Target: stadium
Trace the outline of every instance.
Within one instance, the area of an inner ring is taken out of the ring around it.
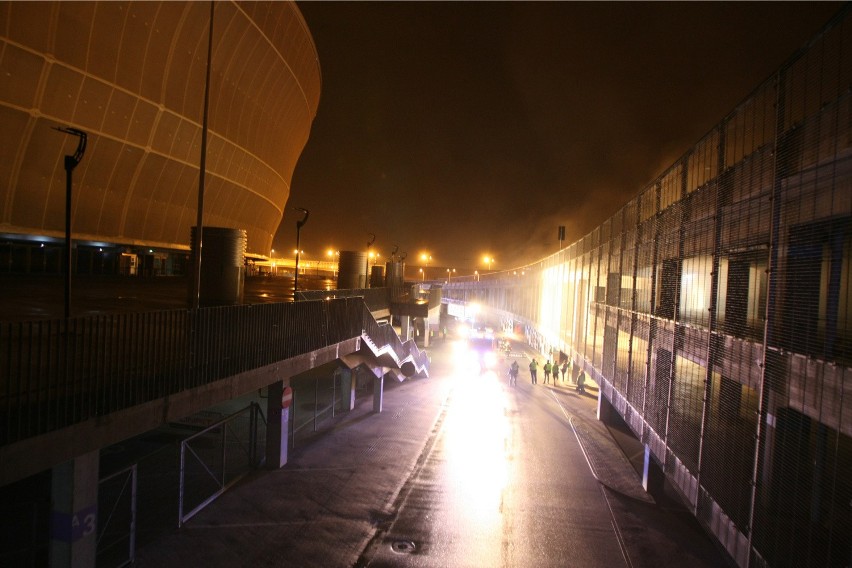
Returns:
[[[1,2],[0,11],[0,118],[5,130],[0,145],[0,273],[58,273],[62,271],[67,193],[71,194],[70,220],[75,247],[72,264],[76,273],[185,274],[192,231],[197,222],[204,121],[208,126],[202,226],[245,230],[247,255],[267,256],[287,202],[294,168],[307,141],[320,99],[321,73],[314,41],[295,3],[180,2]],[[79,165],[69,173],[65,157],[81,153]]]

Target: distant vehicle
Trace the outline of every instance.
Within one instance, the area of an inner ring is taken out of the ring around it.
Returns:
[[[477,337],[468,339],[468,344],[472,359],[477,368],[479,373],[493,370],[497,367],[498,359],[497,346],[493,337]]]

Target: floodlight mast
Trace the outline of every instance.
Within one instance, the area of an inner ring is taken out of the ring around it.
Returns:
[[[78,144],[74,154],[65,156],[64,163],[66,174],[66,199],[65,222],[65,254],[66,258],[65,267],[64,300],[64,316],[66,323],[70,315],[70,298],[72,257],[71,230],[72,188],[72,173],[82,160],[87,144],[87,134],[79,129],[68,127],[53,127],[55,130],[78,137]]]

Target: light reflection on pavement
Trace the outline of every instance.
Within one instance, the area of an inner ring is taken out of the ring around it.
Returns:
[[[461,378],[453,394],[453,404],[447,415],[443,440],[447,464],[448,490],[447,501],[453,505],[458,533],[465,535],[468,542],[467,554],[482,561],[484,565],[498,565],[500,549],[492,544],[502,540],[503,524],[502,503],[509,475],[511,429],[506,413],[507,397],[493,373]]]

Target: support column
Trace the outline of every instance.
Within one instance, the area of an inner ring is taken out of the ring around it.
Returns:
[[[289,436],[289,408],[282,408],[282,396],[284,392],[284,388],[289,386],[289,378],[274,383],[268,386],[266,444],[266,465],[268,469],[278,469],[286,465],[288,458]]]
[[[775,449],[778,421],[778,414],[781,409],[781,398],[773,389],[769,389],[765,396],[765,421],[762,425],[764,442],[762,449],[758,446],[755,450],[755,459],[760,459],[760,469],[759,473],[757,491],[755,497],[755,504],[767,505],[769,496],[765,489],[771,487],[774,474]]]
[[[406,341],[410,339],[410,316],[405,315],[400,316],[401,336],[401,341]]]
[[[50,536],[49,563],[52,568],[79,568],[95,566],[97,549],[97,522],[99,467],[99,451],[93,451],[56,466],[52,469],[52,496]]]
[[[663,495],[664,491],[665,477],[664,471],[654,458],[649,446],[645,443],[644,450],[642,485],[646,492],[655,497]]]
[[[374,376],[373,383],[373,411],[377,413],[382,412],[383,406],[383,392],[384,372],[384,368],[380,367],[377,369],[381,376]]]
[[[354,409],[356,397],[356,383],[351,369],[345,368],[339,369],[339,388],[341,395],[343,410],[350,411]]]
[[[609,425],[613,425],[613,414],[617,414],[617,412],[611,403],[603,394],[603,390],[600,388],[598,396],[597,415],[597,419],[605,424]]]

